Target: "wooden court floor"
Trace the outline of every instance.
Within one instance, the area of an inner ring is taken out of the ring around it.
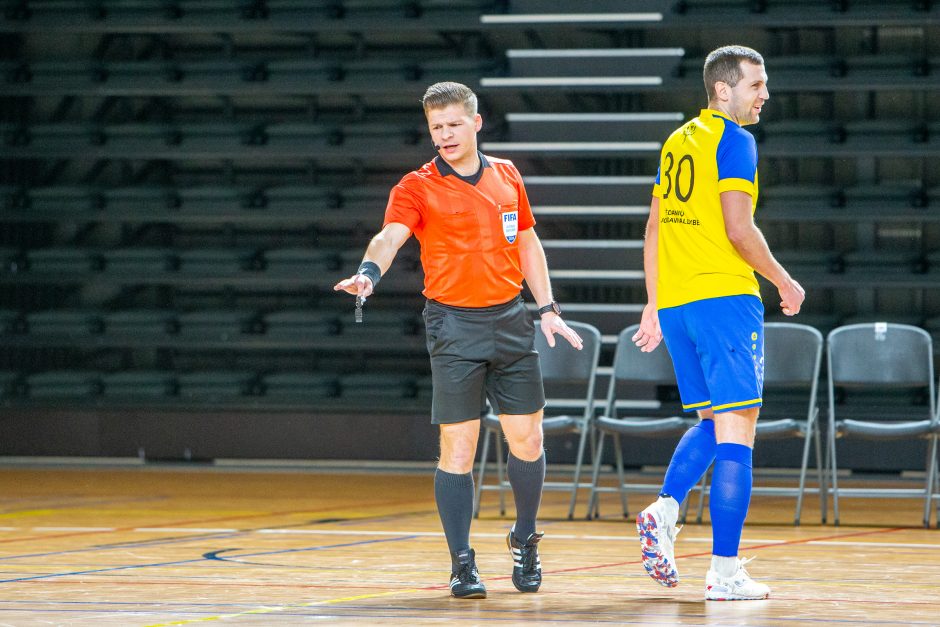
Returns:
[[[498,516],[495,493],[486,494],[481,517],[471,533],[490,598],[458,601],[448,596],[449,560],[434,505],[430,470],[405,473],[172,467],[55,467],[0,464],[0,626],[109,625],[136,626],[222,624],[245,625],[363,624],[560,625],[599,624],[648,625],[940,625],[940,530],[920,528],[920,504],[913,500],[844,500],[841,527],[818,525],[818,503],[810,498],[802,527],[792,526],[793,499],[755,497],[743,541],[742,555],[755,558],[748,570],[772,588],[772,598],[761,602],[705,603],[702,592],[710,548],[710,526],[686,524],[676,543],[681,582],[677,589],[663,589],[649,579],[639,563],[634,527],[620,516],[613,495],[605,495],[601,520],[565,520],[566,498],[560,493],[547,493],[544,503],[542,557],[545,580],[540,594],[517,594],[508,578],[512,566],[503,540],[511,521]],[[643,507],[648,497],[634,496],[631,505]]]

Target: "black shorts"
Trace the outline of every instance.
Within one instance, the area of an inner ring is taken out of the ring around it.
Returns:
[[[535,328],[531,315],[526,311],[521,296],[503,304],[482,308],[466,308],[449,306],[428,299],[423,315],[426,327],[427,346],[431,362],[433,388],[432,401],[432,424],[456,423],[479,418],[487,412],[486,403],[488,398],[494,413],[516,415],[535,413],[544,407],[545,400],[538,354],[534,347]]]

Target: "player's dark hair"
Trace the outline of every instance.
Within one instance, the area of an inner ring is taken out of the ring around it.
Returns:
[[[743,76],[740,65],[743,60],[756,65],[764,65],[764,59],[758,52],[749,47],[738,45],[730,45],[718,48],[708,54],[704,63],[703,76],[707,96],[710,103],[716,96],[715,83],[721,81],[733,88]]]
[[[428,87],[422,99],[422,103],[425,113],[433,109],[443,108],[455,104],[463,106],[469,116],[473,116],[477,114],[478,102],[477,97],[469,87],[460,83],[452,82],[438,82]]]

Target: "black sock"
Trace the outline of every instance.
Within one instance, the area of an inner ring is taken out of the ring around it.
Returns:
[[[536,531],[536,519],[540,505],[545,475],[545,457],[544,452],[537,460],[531,461],[520,460],[510,453],[508,458],[507,469],[508,478],[513,490],[517,518],[514,530],[514,536],[521,542],[525,542],[532,533]]]
[[[470,549],[469,540],[470,528],[473,510],[474,487],[472,473],[460,474],[452,474],[438,468],[435,474],[434,485],[436,502],[449,549],[452,554],[460,550]]]

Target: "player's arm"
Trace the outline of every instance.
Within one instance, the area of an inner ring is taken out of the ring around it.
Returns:
[[[364,264],[371,263],[378,266],[379,276],[383,275],[389,268],[402,245],[407,241],[411,234],[411,230],[401,223],[391,222],[372,238],[367,248],[360,266],[362,271]],[[360,272],[334,285],[334,291],[343,291],[366,298],[372,294],[375,288],[374,281],[366,274]]]
[[[519,248],[521,268],[527,285],[536,301],[538,308],[550,304],[554,299],[552,293],[546,257],[540,240],[532,227],[519,232]],[[563,321],[561,317],[553,312],[542,313],[540,326],[550,347],[555,347],[554,334],[557,333],[562,336],[577,349],[581,349],[583,344],[580,336]]]
[[[662,334],[659,323],[657,308],[658,253],[659,197],[653,196],[651,202],[650,213],[646,227],[644,243],[644,270],[647,299],[641,318],[640,327],[631,340],[644,352],[652,352],[662,340]]]
[[[792,316],[799,312],[805,296],[802,286],[790,276],[780,263],[773,256],[762,233],[753,221],[752,198],[749,193],[733,190],[720,193],[721,203],[726,233],[731,243],[744,260],[756,271],[766,278],[777,287],[781,300],[780,305],[784,314]]]

